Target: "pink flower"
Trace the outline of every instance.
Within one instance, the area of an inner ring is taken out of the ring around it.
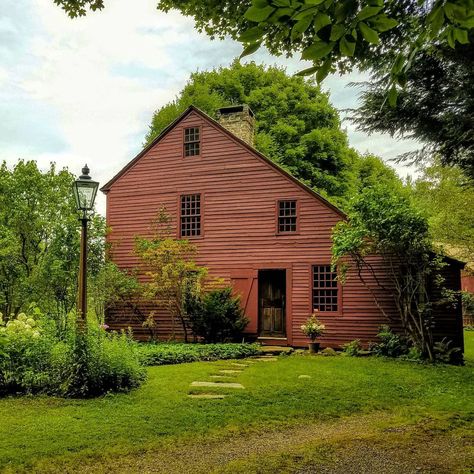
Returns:
[[[104,323],[105,324],[101,324],[99,327],[104,330],[105,330],[109,329],[109,325],[108,325]]]

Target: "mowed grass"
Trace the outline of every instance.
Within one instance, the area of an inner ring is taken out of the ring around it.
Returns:
[[[274,362],[255,362],[231,380],[245,385],[245,390],[219,389],[229,395],[224,400],[198,400],[188,398],[191,381],[207,381],[222,368],[234,368],[231,361],[205,362],[149,368],[148,381],[140,388],[128,394],[111,395],[91,400],[69,400],[46,397],[13,397],[0,400],[0,470],[10,471],[59,469],[63,466],[73,466],[96,459],[102,466],[118,455],[137,455],[159,447],[176,445],[181,441],[198,445],[200,439],[214,439],[224,435],[290,426],[303,423],[316,423],[340,417],[383,412],[414,422],[424,419],[438,420],[457,420],[469,424],[474,418],[474,332],[466,332],[466,367],[431,366],[407,362],[374,358],[285,356]],[[312,378],[298,379],[298,375],[308,375]],[[191,392],[210,390],[197,388]]]

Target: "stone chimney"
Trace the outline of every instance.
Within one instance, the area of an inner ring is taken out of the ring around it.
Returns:
[[[217,121],[224,127],[239,138],[248,144],[254,146],[255,119],[252,111],[247,104],[241,105],[229,106],[221,108],[217,111]]]

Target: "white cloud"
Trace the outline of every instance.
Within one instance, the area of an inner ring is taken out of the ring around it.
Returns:
[[[44,167],[51,160],[77,173],[86,161],[94,178],[104,183],[138,152],[154,110],[174,98],[183,86],[192,71],[229,64],[240,51],[240,46],[232,41],[213,41],[193,30],[193,21],[174,12],[167,14],[156,11],[156,0],[116,0],[107,2],[104,10],[72,21],[50,0],[1,0],[10,3],[10,16],[0,19],[0,39],[7,38],[12,44],[0,48],[0,112],[5,118],[4,134],[0,129],[0,155],[13,162],[19,157],[35,159]],[[388,158],[413,145],[389,140],[384,136],[368,137],[353,130],[352,125],[346,124],[353,147],[363,151],[367,150]],[[335,106],[341,109],[355,105],[355,90],[344,87],[352,79],[331,77],[324,86],[330,88]],[[261,51],[254,59],[287,66],[291,73],[304,66],[296,60],[276,59]],[[104,198],[99,196],[99,209],[104,210]]]

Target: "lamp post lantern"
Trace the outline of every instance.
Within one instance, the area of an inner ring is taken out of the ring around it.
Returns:
[[[99,184],[98,182],[92,180],[89,174],[90,170],[86,164],[82,170],[82,174],[73,184],[73,191],[76,202],[77,209],[82,212],[82,216],[80,217],[81,225],[80,258],[78,285],[78,325],[84,328],[87,315],[87,227],[89,219],[87,216],[87,212],[93,209],[95,199]]]

